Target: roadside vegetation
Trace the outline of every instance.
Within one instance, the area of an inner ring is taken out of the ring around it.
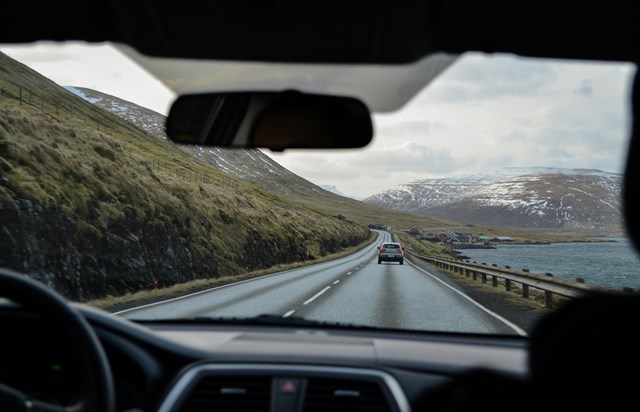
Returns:
[[[178,284],[163,288],[156,288],[114,296],[109,296],[99,299],[88,301],[87,304],[109,311],[115,312],[133,307],[182,296],[238,282],[257,278],[279,272],[291,270],[324,262],[344,257],[356,252],[371,244],[378,236],[372,231],[368,239],[355,246],[346,248],[340,252],[331,253],[314,260],[307,260],[286,264],[278,264],[265,269],[249,272],[234,276],[225,276],[214,279],[199,279]]]

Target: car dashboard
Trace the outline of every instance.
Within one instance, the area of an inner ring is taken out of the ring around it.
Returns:
[[[489,369],[517,376],[527,376],[527,338],[467,335],[431,334],[404,331],[286,326],[215,324],[179,321],[133,322],[84,305],[76,305],[95,331],[108,359],[115,386],[117,410],[210,411],[410,411],[415,403],[431,391],[435,391],[463,372],[476,369]],[[78,392],[82,385],[73,356],[65,345],[65,340],[50,322],[16,305],[8,304],[0,307],[0,315],[6,328],[0,382],[19,389],[29,396],[55,404],[68,405],[80,396]]]

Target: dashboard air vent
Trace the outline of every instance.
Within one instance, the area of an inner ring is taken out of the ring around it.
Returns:
[[[395,410],[390,404],[380,384],[374,381],[350,379],[341,379],[311,378],[308,382],[307,391],[304,404],[304,412],[389,412]]]
[[[184,412],[200,412],[209,411],[224,412],[228,411],[239,412],[268,412],[270,407],[271,378],[267,376],[210,375],[202,378],[190,391],[180,410]]]

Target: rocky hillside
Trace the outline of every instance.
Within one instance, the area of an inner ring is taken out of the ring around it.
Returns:
[[[20,271],[45,283],[72,300],[85,300],[175,284],[195,279],[233,275],[333,252],[368,239],[369,232],[364,225],[336,218],[325,210],[267,190],[246,180],[238,179],[198,159],[165,139],[158,138],[152,126],[141,128],[61,87],[0,52],[0,238],[0,266]]]
[[[622,202],[621,198],[622,176],[597,170],[546,168],[508,168],[503,170],[485,172],[476,175],[415,181],[367,198],[365,202],[393,209],[407,211],[470,224],[518,228],[556,229],[574,233],[617,236],[623,234]]]

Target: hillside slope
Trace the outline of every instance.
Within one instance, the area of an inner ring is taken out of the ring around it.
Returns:
[[[367,239],[370,233],[363,225],[335,218],[325,211],[266,190],[245,180],[236,179],[187,153],[169,142],[75,95],[5,55],[0,53],[0,154],[0,266],[22,271],[52,287],[71,299],[84,300],[174,284],[194,279],[232,275],[336,251]]]
[[[176,146],[226,174],[257,184],[268,190],[275,191],[285,196],[293,196],[306,198],[325,195],[324,191],[314,184],[286,169],[258,149],[241,149],[181,145]],[[66,88],[84,99],[102,108],[163,139],[167,139],[164,126],[166,120],[166,116],[122,99],[91,89],[67,86]]]

